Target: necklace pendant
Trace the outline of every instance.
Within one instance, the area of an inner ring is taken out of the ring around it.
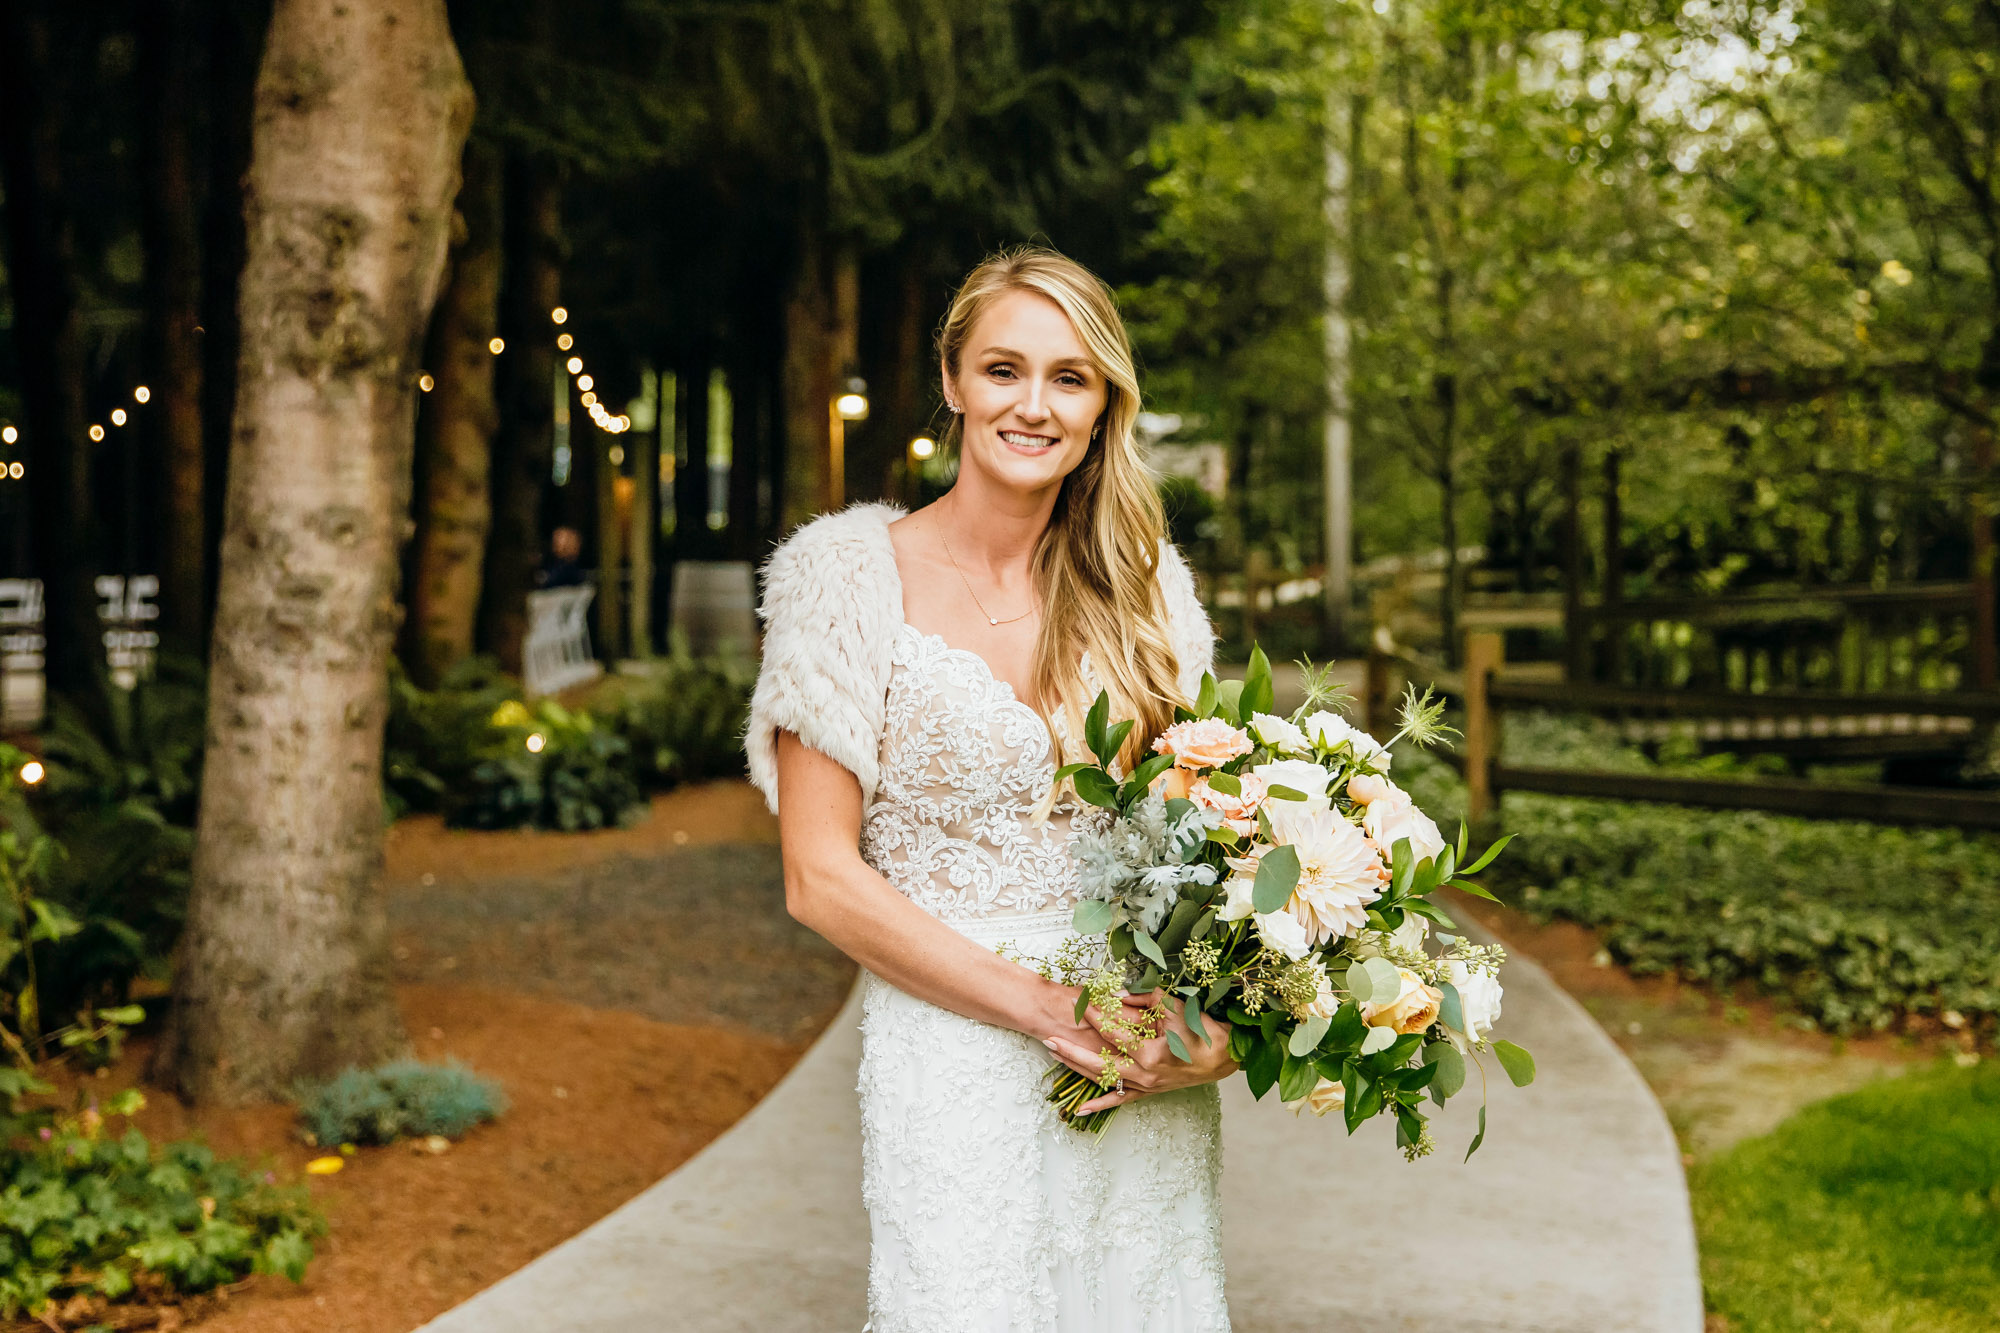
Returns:
[[[1000,623],[997,618],[989,617],[989,625],[996,626]]]

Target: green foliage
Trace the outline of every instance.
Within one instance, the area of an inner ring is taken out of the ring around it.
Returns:
[[[115,1301],[126,1296],[199,1292],[257,1272],[282,1273],[298,1282],[326,1225],[301,1187],[277,1187],[270,1173],[256,1174],[196,1143],[181,1141],[155,1148],[135,1126],[114,1137],[108,1121],[132,1115],[144,1102],[136,1089],[68,1113],[28,1108],[28,1097],[51,1089],[20,1068],[0,1069],[0,1092],[9,1108],[0,1120],[0,1315],[40,1314],[51,1302],[79,1295]]]
[[[128,692],[108,685],[95,700],[56,699],[40,743],[47,776],[32,792],[0,799],[0,823],[29,844],[45,836],[55,847],[43,870],[42,890],[78,927],[51,949],[41,974],[48,1011],[66,1016],[92,1004],[123,1004],[136,977],[164,978],[185,910],[205,727],[206,699],[202,668],[194,661],[165,657],[153,675]]]
[[[643,810],[644,798],[633,776],[630,749],[625,739],[590,715],[545,698],[531,707],[512,700],[492,714],[493,740],[471,775],[471,789],[447,811],[452,821],[482,828],[526,826],[574,831],[607,827],[627,821]]]
[[[393,810],[436,810],[452,823],[482,828],[533,827],[571,831],[612,826],[628,818],[644,804],[630,747],[617,731],[586,711],[569,709],[550,699],[524,704],[518,686],[489,659],[473,659],[452,669],[435,691],[422,690],[398,669],[392,676],[391,708],[385,744],[385,778]]]
[[[474,771],[492,755],[498,741],[492,717],[503,704],[520,699],[520,687],[502,673],[494,659],[480,656],[455,665],[433,691],[416,685],[398,663],[392,664],[389,711],[384,743],[384,781],[391,818],[410,811],[438,811],[450,808],[455,795],[472,787]]]
[[[325,1082],[300,1088],[298,1095],[302,1125],[314,1144],[330,1147],[346,1144],[387,1144],[406,1137],[441,1136],[455,1140],[479,1123],[495,1118],[506,1109],[506,1099],[497,1082],[477,1075],[455,1060],[436,1066],[413,1060],[397,1060],[369,1070],[350,1069]]]
[[[741,774],[744,766],[742,739],[756,672],[753,662],[693,658],[683,642],[676,642],[670,656],[649,664],[644,675],[622,678],[608,686],[598,703],[615,716],[618,729],[630,745],[640,776],[650,785],[666,789],[681,782]]]
[[[1537,918],[1565,917],[1601,930],[1611,955],[1638,973],[1673,973],[1724,988],[1746,981],[1828,1030],[1883,1029],[1908,1013],[1936,1015],[1953,1010],[1989,1033],[2000,1018],[2000,839],[1946,829],[1916,829],[1521,793],[1505,796],[1505,825],[1522,835],[1501,873],[1512,903]],[[1508,758],[1518,763],[1646,771],[1656,766],[1603,729],[1529,714],[1508,720]],[[1398,757],[1398,771],[1419,801],[1455,801],[1456,779],[1442,765],[1414,753]]]
[[[1689,1173],[1707,1303],[1735,1333],[1860,1333],[1891,1329],[1954,1333],[1991,1329],[2000,1290],[2000,1066],[1985,1061],[1970,1070],[1944,1066],[1908,1074],[1805,1108],[1766,1136],[1746,1141]]]

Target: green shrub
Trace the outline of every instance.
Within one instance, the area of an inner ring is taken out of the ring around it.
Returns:
[[[108,1121],[129,1116],[144,1103],[136,1089],[68,1113],[24,1109],[25,1098],[52,1090],[21,1069],[0,1069],[0,1093],[8,1107],[0,1119],[0,1160],[5,1160],[0,1191],[0,1315],[40,1314],[52,1302],[78,1296],[106,1298],[200,1292],[256,1272],[276,1272],[300,1281],[325,1223],[302,1187],[278,1187],[269,1173],[258,1175],[194,1142],[179,1141],[155,1149],[135,1127],[113,1137]]]
[[[1767,1135],[1744,1142],[1689,1173],[1707,1301],[1735,1333],[1818,1333],[1822,1330],[1923,1330],[1927,1333],[1973,1333],[1993,1328],[2000,1305],[2000,1067],[1989,1060],[1967,1070],[1946,1065],[1910,1073],[1805,1108]]]
[[[60,849],[49,861],[43,888],[50,903],[59,907],[78,927],[53,946],[42,972],[43,998],[51,1012],[66,1015],[91,1004],[123,1004],[138,976],[164,980],[185,911],[204,734],[206,699],[201,666],[187,659],[165,657],[152,677],[128,692],[109,685],[94,699],[57,698],[40,741],[48,776],[37,788],[0,804],[0,823],[27,841],[46,836]]]
[[[300,1120],[313,1143],[329,1147],[344,1144],[389,1144],[400,1138],[436,1135],[456,1139],[478,1123],[495,1118],[506,1108],[505,1098],[496,1082],[476,1075],[456,1061],[434,1066],[413,1060],[399,1060],[368,1070],[351,1069],[325,1082],[300,1089]]]
[[[1563,917],[1600,929],[1611,954],[1638,974],[1671,972],[1723,988],[1746,981],[1828,1030],[1884,1029],[1906,1014],[1955,1015],[1990,1033],[2000,1015],[2000,838],[1948,829],[1918,829],[1520,793],[1505,796],[1504,824],[1521,835],[1496,871],[1495,883],[1510,904],[1540,919]],[[1508,719],[1507,752],[1512,762],[1643,771],[1652,765],[1603,729],[1550,718]],[[1458,780],[1443,765],[1415,754],[1398,757],[1398,772],[1428,809],[1462,810]]]
[[[677,641],[670,656],[650,664],[645,674],[622,678],[608,685],[601,697],[630,745],[643,780],[662,789],[682,782],[742,774],[745,762],[741,741],[756,673],[754,664],[723,659],[698,659],[689,654],[683,641]]]
[[[398,663],[392,663],[389,712],[385,731],[384,780],[390,816],[394,818],[410,811],[444,811],[473,786],[475,770],[495,754],[501,739],[491,718],[504,704],[521,699],[519,687],[503,674],[492,658],[478,657],[456,665],[446,674],[436,690],[424,690],[411,681]]]
[[[473,769],[470,788],[446,807],[451,822],[487,829],[524,826],[575,831],[626,823],[644,809],[645,799],[633,776],[630,749],[625,739],[586,712],[570,710],[547,698],[529,706],[516,701],[503,704],[492,716],[495,738],[486,758]]]

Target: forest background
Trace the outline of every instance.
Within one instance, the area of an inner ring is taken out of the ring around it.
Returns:
[[[449,239],[435,303],[417,302],[414,355],[322,338],[297,365],[252,330],[275,306],[244,285],[252,134],[313,103],[314,88],[254,0],[169,0],[83,8],[13,2],[0,11],[0,172],[7,240],[0,365],[0,575],[42,580],[51,692],[89,702],[104,697],[100,578],[157,572],[162,656],[202,657],[210,640],[231,488],[256,501],[278,473],[230,474],[232,454],[269,427],[257,375],[389,375],[373,437],[389,558],[400,562],[399,656],[419,688],[484,653],[518,669],[526,599],[554,526],[577,527],[602,580],[596,635],[607,657],[662,649],[675,562],[757,559],[798,520],[844,499],[935,495],[951,462],[921,447],[940,420],[930,335],[956,278],[995,246],[1038,238],[1071,252],[1115,283],[1143,358],[1161,452],[1221,459],[1221,486],[1166,481],[1176,533],[1218,594],[1252,568],[1337,589],[1279,650],[1351,650],[1365,611],[1327,570],[1329,523],[1350,528],[1333,564],[1433,557],[1438,646],[1449,656],[1466,587],[1696,593],[1991,577],[1992,404],[2000,383],[2000,19],[1990,4],[1509,2],[887,3],[518,0],[452,7],[418,54],[436,77],[386,85],[429,103],[381,140],[398,151],[453,139],[427,236]],[[384,1001],[352,993],[367,966],[371,798],[344,813],[336,913],[354,945],[284,1011],[344,1013],[363,1048]],[[353,717],[386,710],[379,671],[364,651],[269,706],[304,711],[354,685]],[[320,186],[336,165],[296,154],[253,183],[267,193]],[[1329,441],[1348,440],[1352,503],[1333,503]],[[246,1081],[275,1087],[312,1042],[302,1035]],[[330,434],[297,444],[292,462],[339,471]],[[351,239],[333,212],[304,248],[338,256]],[[239,833],[269,823],[252,807],[209,792]],[[1248,625],[1218,612],[1237,648]]]

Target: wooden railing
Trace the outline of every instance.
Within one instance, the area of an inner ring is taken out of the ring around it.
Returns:
[[[1846,587],[1719,596],[1636,599],[1574,608],[1571,632],[1578,642],[1572,666],[1590,664],[1589,677],[1598,684],[1653,689],[1746,692],[1806,691],[1851,694],[1981,691],[1996,689],[1996,645],[1980,632],[1980,586],[1970,582],[1927,582],[1883,588]]]
[[[1502,750],[1504,716],[1509,707],[1581,712],[1616,720],[1629,740],[1633,724],[1657,729],[1656,740],[1678,729],[1729,750],[1785,750],[1820,758],[1961,754],[2000,726],[2000,695],[1964,692],[1700,691],[1558,685],[1505,679],[1503,643],[1498,633],[1468,633],[1461,690],[1465,706],[1463,761],[1470,817],[1477,820],[1498,809],[1499,796],[1508,790],[1780,813],[1806,817],[2000,830],[2000,796],[1970,791],[1770,778],[1750,780],[1509,765]]]

